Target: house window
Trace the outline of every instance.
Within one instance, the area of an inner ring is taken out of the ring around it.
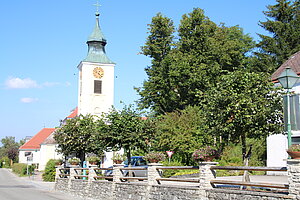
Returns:
[[[292,94],[290,97],[290,115],[291,129],[295,131],[296,131],[300,130],[300,101],[299,94]],[[287,114],[286,116],[287,110],[287,99],[285,95],[284,97],[284,120],[287,121]],[[285,124],[285,130],[287,130],[286,123]]]
[[[100,80],[94,80],[94,93],[97,94],[102,94],[102,81]]]

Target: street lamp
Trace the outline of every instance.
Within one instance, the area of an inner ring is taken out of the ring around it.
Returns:
[[[298,76],[288,65],[283,72],[279,75],[278,80],[282,86],[283,88],[287,90],[287,95],[286,93],[287,99],[287,124],[288,142],[288,147],[290,147],[291,143],[291,131],[290,112],[290,97],[289,99],[290,93],[290,89],[292,89],[292,88],[297,81],[299,77]]]

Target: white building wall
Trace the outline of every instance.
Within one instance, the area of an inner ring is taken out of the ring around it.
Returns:
[[[39,164],[40,162],[40,150],[19,150],[19,163],[32,164]],[[27,157],[25,156],[25,152],[32,152],[33,158],[32,156],[32,160],[31,162],[27,162]]]
[[[288,158],[288,156],[286,149],[288,148],[287,139],[287,135],[277,134],[276,135],[272,135],[267,138],[267,166],[270,167],[286,167],[286,161],[283,160]],[[268,175],[279,175],[286,174],[285,172],[267,172]]]
[[[78,67],[79,71],[78,94],[78,113],[83,115],[90,114],[99,116],[103,113],[107,113],[112,106],[114,102],[114,64],[105,64],[86,62],[81,62]],[[102,94],[94,94],[94,80],[102,80]],[[104,75],[102,78],[98,79],[93,76],[93,70],[97,67],[101,67],[104,71]]]
[[[62,159],[63,157],[64,156],[56,151],[57,145],[53,144],[42,144],[40,150],[40,158],[39,167],[39,171],[44,170],[47,163],[50,159]]]

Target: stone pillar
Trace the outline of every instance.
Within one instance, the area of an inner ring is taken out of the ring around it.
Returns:
[[[121,182],[120,178],[124,177],[123,176],[123,174],[121,170],[120,169],[124,167],[124,164],[114,164],[113,167],[113,182],[116,183]]]
[[[97,176],[96,172],[97,171],[93,170],[97,168],[97,165],[90,165],[89,167],[88,182],[91,183],[94,179],[95,181],[94,177]]]
[[[164,164],[156,163],[148,163],[148,185],[158,185],[161,183],[155,179],[160,178],[161,178],[159,171],[158,172],[157,167],[159,167],[163,165]]]
[[[60,166],[56,166],[55,170],[56,168],[55,179],[55,183],[57,180],[60,176],[59,176],[61,173],[60,169],[63,167]]]
[[[199,187],[201,195],[205,197],[206,195],[206,190],[208,189],[212,189],[213,187],[210,182],[212,180],[216,178],[216,175],[215,170],[211,170],[210,168],[218,164],[218,162],[199,162],[199,181],[200,185]]]
[[[288,159],[284,160],[287,161],[288,182],[289,184],[289,195],[293,196],[294,198],[299,200],[300,198],[300,159]]]
[[[70,169],[70,174],[68,182],[68,186],[69,192],[71,190],[72,186],[72,180],[73,180],[76,178],[74,177],[76,174],[75,168],[71,166]]]

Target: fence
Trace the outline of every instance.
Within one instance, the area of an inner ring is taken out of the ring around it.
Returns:
[[[105,198],[109,200],[128,199],[213,199],[218,199],[223,195],[222,199],[243,199],[246,194],[248,199],[254,199],[295,199],[300,196],[300,160],[294,160],[288,159],[288,168],[252,167],[232,167],[216,166],[216,162],[205,162],[199,163],[199,166],[165,166],[155,163],[150,163],[147,168],[132,167],[130,168],[120,164],[116,165],[112,168],[97,168],[95,165],[88,168],[57,168],[56,179],[56,189],[69,192],[79,196],[83,196],[86,198]],[[289,184],[281,184],[224,180],[216,179],[216,170],[268,171],[288,171]],[[184,170],[188,169],[197,170],[200,174],[195,178],[170,178],[162,177],[162,171],[171,169]],[[227,187],[221,189],[220,186],[228,186],[251,187],[268,190],[253,191],[237,190],[233,187]],[[138,172],[136,171],[143,170],[147,172],[145,177],[137,176],[129,171]],[[105,170],[112,170],[112,176],[105,176]]]

